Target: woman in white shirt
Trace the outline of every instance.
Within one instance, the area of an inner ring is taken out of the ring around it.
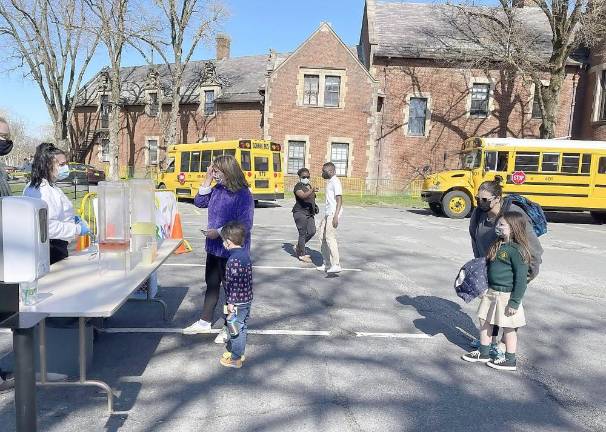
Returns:
[[[65,153],[60,149],[49,143],[42,143],[37,147],[32,166],[31,180],[22,195],[26,196],[41,199],[48,204],[48,233],[50,241],[50,265],[68,257],[68,243],[78,235],[84,235],[90,232],[85,222],[75,217],[73,205],[60,188],[54,184],[58,181],[65,180],[69,175],[69,169]]]

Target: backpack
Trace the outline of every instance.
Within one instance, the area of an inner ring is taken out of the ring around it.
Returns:
[[[461,298],[467,303],[468,303],[485,292],[488,288],[488,284],[487,265],[486,258],[476,258],[463,265],[455,279],[454,286],[457,296]]]
[[[547,220],[543,211],[540,205],[530,200],[523,196],[516,194],[509,194],[504,199],[504,208],[508,208],[511,204],[515,204],[525,212],[531,221],[534,232],[539,237],[547,232]]]

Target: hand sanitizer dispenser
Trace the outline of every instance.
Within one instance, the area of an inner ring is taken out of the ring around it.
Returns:
[[[48,230],[47,205],[43,200],[26,197],[2,197],[0,201],[0,282],[9,283],[31,282],[40,278],[50,271],[50,260]]]

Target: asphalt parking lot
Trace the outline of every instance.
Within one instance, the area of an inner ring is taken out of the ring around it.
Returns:
[[[181,202],[185,235],[195,249],[191,254],[172,257],[159,272],[160,297],[168,303],[170,319],[165,323],[156,304],[128,303],[104,327],[130,330],[116,333],[98,333],[91,377],[105,380],[116,390],[118,415],[108,416],[103,394],[93,389],[42,388],[37,391],[41,431],[190,431],[213,430],[254,431],[550,431],[606,430],[606,377],[601,347],[606,346],[606,267],[604,260],[606,226],[593,225],[588,215],[550,215],[549,233],[540,239],[545,250],[540,276],[529,286],[525,300],[528,326],[520,331],[519,365],[517,373],[500,372],[458,359],[468,348],[467,334],[476,335],[475,303],[466,305],[455,296],[452,283],[460,266],[472,256],[466,221],[437,218],[425,210],[347,207],[339,231],[343,273],[331,278],[292,257],[296,232],[290,211],[292,203],[288,200],[256,209],[253,236],[255,299],[249,324],[251,329],[245,366],[239,370],[224,369],[218,362],[224,348],[213,343],[214,335],[183,336],[179,330],[198,319],[203,297],[204,249],[200,228],[206,227],[206,211]],[[14,430],[13,393],[0,394],[0,430]],[[0,334],[1,352],[10,350],[10,334]],[[309,245],[316,252],[320,248],[316,238]]]

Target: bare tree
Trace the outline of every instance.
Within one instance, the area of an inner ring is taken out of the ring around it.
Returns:
[[[157,24],[160,31],[150,37],[143,35],[138,35],[138,41],[149,46],[159,54],[166,66],[170,77],[170,85],[168,91],[170,95],[171,107],[168,118],[164,123],[164,145],[176,144],[180,105],[183,92],[184,78],[185,71],[193,55],[200,43],[210,39],[218,26],[227,17],[227,11],[223,4],[220,0],[155,0],[160,12]],[[134,46],[148,62],[153,65],[153,58],[148,56],[143,44],[135,42]]]
[[[0,161],[2,161],[7,165],[19,168],[23,163],[24,159],[32,157],[34,155],[37,145],[52,138],[52,133],[51,137],[47,136],[46,131],[38,128],[34,128],[23,119],[12,112],[0,109],[0,116],[5,118],[9,123],[11,134],[11,138],[14,143],[14,146],[10,154],[0,158]],[[34,129],[39,133],[31,133]]]
[[[74,113],[74,103],[80,88],[85,73],[98,44],[98,37],[92,37],[84,30],[90,23],[83,3],[79,0],[0,0],[0,41],[9,52],[8,68],[12,71],[23,68],[25,76],[31,77],[38,86],[47,107],[54,129],[54,139],[56,144],[67,149],[70,143],[69,129]]]
[[[486,69],[509,68],[527,82],[534,84],[542,117],[540,132],[541,138],[554,138],[560,94],[566,77],[566,68],[579,48],[591,48],[606,35],[606,2],[602,0],[498,0],[499,7],[479,7],[468,4],[451,5],[444,8],[446,20],[450,23],[449,30],[437,36],[442,48],[450,57],[464,60],[475,67]]]
[[[151,34],[155,29],[154,23],[147,22],[141,11],[145,10],[146,4],[139,4],[134,0],[84,0],[95,18],[95,25],[90,29],[100,38],[100,42],[105,46],[109,61],[109,69],[108,78],[110,91],[109,104],[109,178],[116,181],[119,177],[120,135],[122,128],[121,119],[122,109],[124,105],[122,98],[122,79],[121,75],[122,57],[129,42],[135,38]]]

